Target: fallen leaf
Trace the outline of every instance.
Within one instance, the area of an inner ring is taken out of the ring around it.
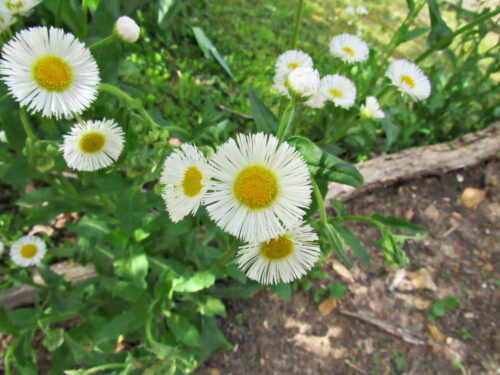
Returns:
[[[332,265],[333,270],[345,281],[350,283],[354,283],[354,278],[350,272],[345,266],[338,262],[334,262]]]
[[[462,193],[460,200],[461,200],[465,207],[469,209],[475,211],[478,206],[485,198],[486,194],[486,192],[482,190],[474,188],[466,188]]]
[[[444,342],[445,338],[444,336],[438,328],[434,325],[429,323],[427,326],[428,329],[432,337],[435,341],[440,343],[443,342]]]
[[[438,221],[440,217],[440,214],[436,207],[432,204],[428,205],[423,212],[424,215],[430,218],[434,221]]]
[[[337,300],[336,300],[332,298],[328,298],[319,304],[318,308],[321,316],[324,317],[330,314],[337,306]]]
[[[415,272],[410,273],[409,278],[413,286],[417,289],[426,289],[436,291],[437,287],[435,283],[432,278],[432,276],[428,270],[424,268],[420,269]]]

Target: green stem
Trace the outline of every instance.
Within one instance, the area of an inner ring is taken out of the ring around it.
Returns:
[[[115,33],[111,33],[111,34],[104,38],[92,44],[88,47],[89,49],[94,50],[97,48],[104,46],[110,43],[114,40],[116,36]]]
[[[290,128],[293,122],[295,114],[295,108],[296,102],[293,98],[288,104],[281,118],[278,129],[277,134],[277,138],[281,141],[283,141],[283,137],[284,139],[286,133],[290,131]]]
[[[86,127],[86,124],[82,117],[77,113],[72,112],[73,116],[78,122],[82,127]]]
[[[318,208],[320,215],[320,221],[326,228],[328,225],[328,218],[326,213],[326,209],[324,204],[324,200],[318,185],[313,176],[311,174],[311,183],[313,187],[313,190],[316,202],[317,202]]]
[[[21,108],[20,111],[20,119],[23,127],[30,141],[35,141],[37,138],[34,133],[31,127],[31,125],[26,112],[25,110]]]
[[[106,364],[97,366],[90,369],[84,370],[84,374],[87,375],[88,375],[104,370],[120,368],[126,367],[129,366],[125,363],[109,363],[111,364]]]
[[[299,1],[297,9],[296,17],[295,22],[294,31],[292,43],[292,49],[296,49],[297,47],[299,33],[301,20],[303,15],[304,5],[304,0],[297,0]]]
[[[435,51],[447,45],[453,41],[455,37],[469,30],[484,21],[499,14],[500,12],[500,8],[499,8],[491,12],[479,16],[475,19],[464,26],[456,30],[446,38],[442,39],[430,47],[415,59],[415,63],[417,64],[424,60],[431,54]]]

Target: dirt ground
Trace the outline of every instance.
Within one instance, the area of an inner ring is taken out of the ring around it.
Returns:
[[[252,299],[227,302],[228,318],[220,321],[220,326],[234,347],[232,352],[218,351],[195,375],[257,375],[286,374],[295,375],[406,374],[411,375],[440,374],[500,374],[500,332],[497,326],[500,321],[500,273],[498,260],[500,255],[500,160],[488,162],[467,170],[461,170],[441,176],[431,176],[375,191],[346,202],[348,213],[368,215],[377,212],[406,218],[429,229],[430,235],[424,240],[407,242],[405,247],[411,263],[404,273],[383,264],[382,253],[370,243],[378,237],[377,230],[357,223],[349,226],[372,253],[373,265],[371,270],[358,263],[346,273],[333,271],[334,257],[324,265],[330,279],[315,281],[315,287],[337,281],[348,285],[348,292],[328,315],[322,317],[310,291],[298,291],[288,303],[267,289],[260,292]],[[373,324],[344,315],[344,311],[361,313],[391,327],[406,329],[415,339],[422,340],[421,344],[408,343]],[[447,311],[443,317],[429,320],[426,313],[434,301],[454,295],[460,301],[457,309]],[[474,188],[471,201],[461,197],[466,188]],[[475,199],[479,206],[472,208]],[[397,287],[390,292],[390,284]]]

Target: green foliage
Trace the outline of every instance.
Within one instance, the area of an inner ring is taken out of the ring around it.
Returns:
[[[431,307],[427,312],[427,317],[429,320],[433,320],[438,317],[442,317],[446,315],[447,310],[456,310],[459,306],[459,299],[455,296],[451,296],[446,298],[434,301]]]

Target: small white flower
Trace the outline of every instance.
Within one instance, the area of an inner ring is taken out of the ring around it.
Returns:
[[[287,283],[299,278],[306,274],[315,264],[320,254],[320,249],[317,243],[318,236],[308,224],[303,226],[299,226],[279,236],[268,241],[254,242],[239,248],[236,262],[242,271],[246,272],[247,276],[252,279],[264,284],[275,284],[281,282]]]
[[[284,73],[288,74],[295,69],[300,67],[303,68],[313,68],[313,63],[312,58],[306,53],[302,51],[298,50],[289,50],[280,55],[277,60],[275,67],[275,73]]]
[[[10,251],[10,255],[13,262],[17,265],[22,267],[26,267],[38,264],[44,256],[46,252],[46,247],[45,243],[41,238],[34,236],[24,236],[12,244]]]
[[[334,75],[328,75],[322,78],[321,83],[320,90],[321,94],[325,100],[330,100],[337,106],[347,109],[353,106],[355,102],[356,96],[356,88],[351,80],[341,75],[336,74]]]
[[[34,7],[40,3],[40,0],[0,0],[0,12],[19,16],[21,15],[25,15],[31,11]]]
[[[7,140],[6,136],[5,131],[0,131],[0,142],[5,143],[7,142]]]
[[[124,140],[124,134],[121,128],[111,120],[104,119],[101,121],[86,121],[84,126],[79,123],[74,124],[69,133],[64,136],[64,141],[60,148],[69,167],[81,171],[93,171],[107,167],[117,160],[123,148]]]
[[[115,29],[118,36],[124,41],[130,43],[134,43],[139,39],[140,33],[140,28],[135,21],[131,18],[127,16],[122,16],[118,18],[115,24]]]
[[[431,91],[431,85],[427,77],[418,66],[411,62],[406,60],[397,60],[391,63],[385,75],[391,80],[393,85],[397,87],[400,92],[408,95],[415,100],[423,100],[429,98]]]
[[[273,79],[273,88],[279,92],[280,94],[285,96],[290,97],[289,90],[288,72],[280,72],[276,73]]]
[[[353,63],[366,61],[368,59],[369,51],[367,44],[358,37],[354,35],[345,33],[333,37],[330,42],[329,49],[330,49],[330,53],[339,58],[343,61],[347,63]]]
[[[9,28],[16,20],[16,19],[12,14],[5,12],[0,11],[0,32],[2,32]]]
[[[264,241],[277,237],[285,231],[296,226],[301,220],[311,202],[311,185],[307,165],[295,148],[271,135],[259,133],[248,135],[238,134],[236,141],[232,139],[221,145],[210,161],[210,167],[212,179],[204,201],[209,214],[219,227],[238,238],[251,242]]]
[[[362,105],[361,104],[360,111],[362,117],[377,119],[381,119],[385,117],[384,113],[380,108],[379,104],[376,98],[372,96],[368,96],[366,99],[366,103]]]
[[[324,107],[326,98],[322,95],[320,90],[318,90],[318,92],[308,100],[305,102],[303,103],[307,106],[313,108],[320,108]]]
[[[174,222],[178,222],[190,213],[195,214],[202,202],[208,187],[208,183],[210,179],[207,160],[203,154],[195,147],[189,144],[183,144],[178,148],[165,160],[163,171],[159,182],[165,186],[163,195],[170,218]]]
[[[75,112],[79,114],[89,107],[96,97],[98,84],[100,80],[97,64],[87,48],[71,34],[65,33],[62,29],[42,27],[34,27],[19,31],[3,48],[0,64],[0,71],[11,95],[23,106],[33,113],[38,112],[47,117],[55,116],[58,120],[61,117],[71,118]]]
[[[344,13],[347,15],[352,15],[356,13],[356,8],[352,6],[348,6],[344,9]]]
[[[290,94],[295,97],[306,100],[309,99],[318,93],[320,85],[320,78],[319,74],[317,70],[310,68],[306,68],[300,67],[295,69],[289,74],[288,79],[288,86]]]
[[[368,14],[368,11],[366,7],[364,6],[357,6],[355,11],[356,13],[356,14],[360,15],[364,15]]]

